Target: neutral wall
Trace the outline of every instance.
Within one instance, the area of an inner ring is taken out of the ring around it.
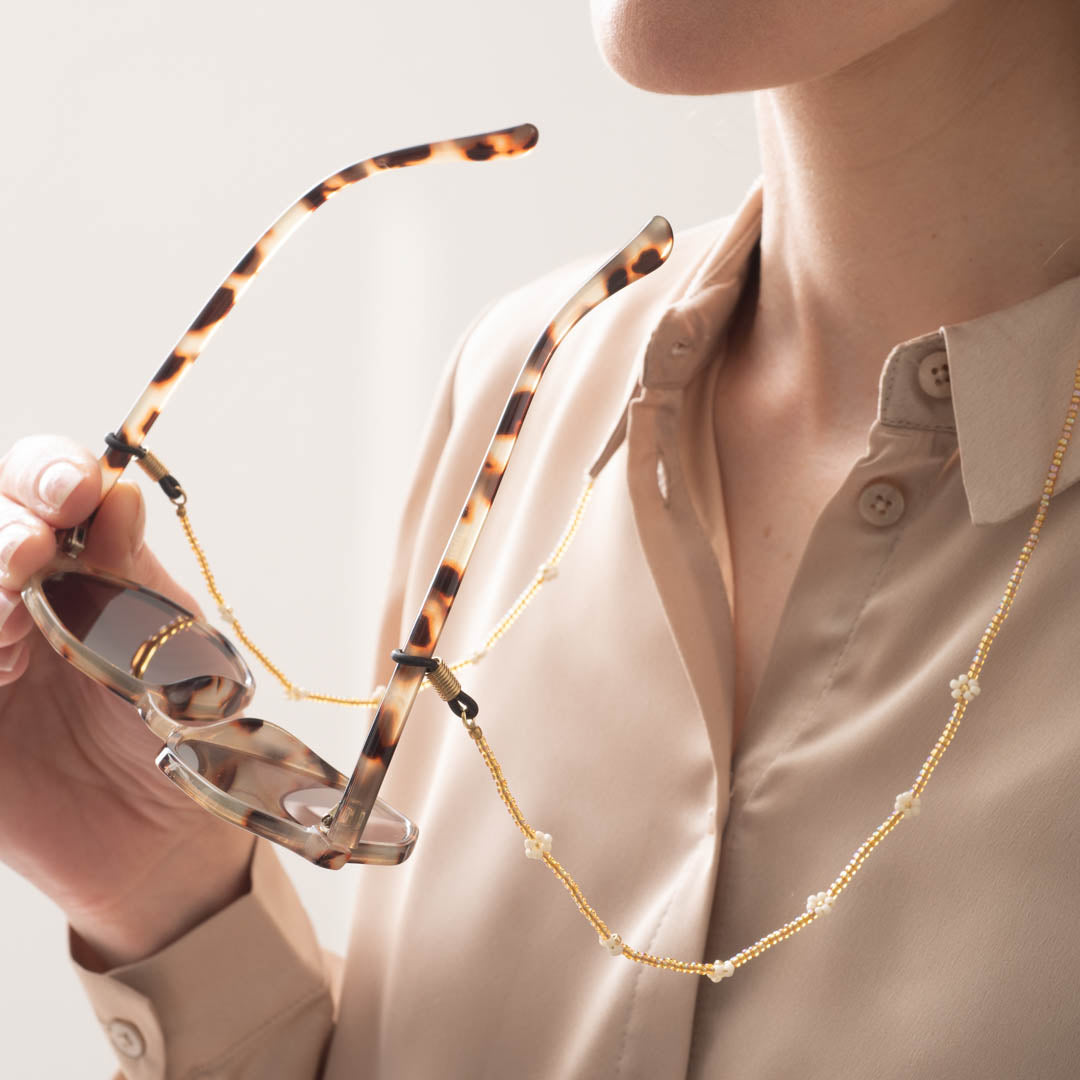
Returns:
[[[655,213],[664,213],[677,229],[732,211],[759,168],[748,95],[716,99],[656,97],[629,88],[607,70],[593,45],[585,0],[525,5],[496,0],[399,4],[95,0],[60,0],[49,5],[6,5],[3,16],[0,302],[5,340],[0,370],[0,452],[24,433],[58,430],[97,448],[220,279],[284,205],[331,171],[355,160],[412,143],[531,121],[541,129],[540,147],[528,158],[482,166],[431,166],[377,178],[320,210],[259,279],[176,396],[150,441],[192,493],[192,511],[227,595],[251,632],[305,685],[364,692],[401,494],[436,376],[460,331],[487,300],[582,252],[615,250]],[[68,966],[63,918],[43,896],[0,866],[0,1076],[23,1079],[110,1076],[111,1054]],[[368,714],[287,703],[266,677],[252,713],[286,724],[347,772],[355,759]],[[352,890],[364,882],[361,867],[331,875],[290,856],[286,860],[325,945],[344,951]],[[154,546],[181,581],[202,597],[200,579],[162,496],[153,490],[149,528]]]

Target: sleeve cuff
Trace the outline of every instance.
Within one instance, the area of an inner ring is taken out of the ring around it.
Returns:
[[[141,961],[98,974],[78,963],[74,937],[69,930],[72,964],[115,1051],[123,1075],[131,1080],[157,1080],[199,1069],[212,1069],[223,1078],[286,1075],[297,1080],[314,1077],[334,1019],[330,975],[309,919],[269,842],[259,839],[252,859],[250,891],[170,945]]]

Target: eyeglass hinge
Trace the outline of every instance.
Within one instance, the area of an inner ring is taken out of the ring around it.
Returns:
[[[75,559],[85,551],[89,529],[88,522],[85,521],[73,527],[57,532],[57,540],[58,550],[63,554]]]

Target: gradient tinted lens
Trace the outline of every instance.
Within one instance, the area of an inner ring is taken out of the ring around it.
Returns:
[[[271,723],[247,717],[200,726],[185,726],[174,731],[156,761],[168,777],[199,804],[224,819],[290,848],[316,864],[339,869],[347,860],[393,866],[408,857],[416,841],[417,827],[393,808],[377,800],[358,844],[348,852],[330,845],[318,824],[338,806],[348,779],[290,733]]]
[[[224,640],[197,622],[192,613],[156,593],[136,587],[126,587],[92,575],[75,572],[61,572],[48,577],[42,585],[43,593],[66,630],[89,650],[129,676],[163,690],[175,710],[181,710],[203,691],[216,687],[218,697],[230,698],[230,686],[241,692],[248,678],[241,660]]]
[[[252,808],[271,816],[289,818],[304,827],[314,825],[337,806],[348,779],[290,733],[276,725],[254,718],[246,717],[179,734],[170,743],[178,759],[223,792]],[[366,843],[400,844],[406,840],[408,822],[378,802],[362,837]]]

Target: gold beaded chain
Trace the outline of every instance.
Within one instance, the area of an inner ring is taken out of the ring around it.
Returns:
[[[530,825],[513,796],[499,762],[478,724],[461,709],[461,718],[495,784],[498,794],[524,839],[526,857],[543,862],[561,882],[608,952],[650,967],[709,978],[713,983],[729,977],[738,969],[832,911],[835,903],[873,852],[904,818],[918,816],[921,796],[956,733],[970,701],[980,693],[978,680],[991,646],[1010,611],[1025,570],[1036,547],[1080,407],[1080,368],[1078,364],[1063,430],[1057,442],[1032,526],[995,612],[982,635],[968,670],[950,681],[949,687],[955,703],[947,722],[910,788],[896,796],[892,813],[869,834],[828,888],[808,897],[805,911],[727,959],[709,963],[662,957],[634,949],[613,932],[588,901],[579,885],[551,852],[552,836]],[[478,663],[506,633],[546,582],[552,579],[578,529],[592,493],[593,482],[589,478],[557,547],[476,652],[450,666],[439,661],[440,668],[423,685],[434,686],[445,700],[452,700],[462,688],[453,673]],[[175,500],[178,515],[219,611],[262,664],[281,682],[289,697],[374,708],[379,702],[381,688],[370,698],[356,699],[301,690],[249,639],[221,595],[202,549],[194,535],[182,497]]]
[[[378,706],[385,688],[377,687],[369,697],[358,698],[307,690],[294,683],[248,635],[221,593],[204,551],[193,530],[188,513],[186,494],[182,491],[172,500],[188,542],[196,558],[209,591],[217,605],[219,614],[267,671],[277,679],[291,700],[309,700],[339,705],[373,708]],[[547,559],[509,609],[474,652],[448,667],[454,672],[466,669],[480,662],[509,630],[546,583],[557,575],[557,568],[573,540],[583,518],[593,492],[593,479],[588,477],[561,538]],[[138,462],[156,480],[167,472],[159,460],[149,454]],[[428,689],[432,683],[426,676],[421,689]]]
[[[500,797],[525,840],[525,856],[543,861],[569,892],[580,912],[597,933],[601,944],[614,956],[621,956],[644,965],[685,974],[702,975],[717,983],[772,947],[793,936],[820,917],[830,913],[837,898],[848,887],[871,854],[904,818],[917,816],[920,810],[920,797],[954,737],[969,702],[981,692],[977,681],[991,646],[1008,615],[1031,556],[1036,547],[1080,406],[1080,368],[1078,364],[1063,430],[1056,444],[1034,521],[1004,591],[1004,595],[979,642],[968,671],[951,680],[949,687],[955,702],[950,717],[910,788],[896,796],[892,813],[864,840],[828,888],[808,897],[805,911],[727,959],[704,963],[657,956],[630,948],[597,914],[572,876],[551,854],[552,835],[534,829],[525,818],[512,795],[499,762],[478,725],[462,711],[462,721],[491,774]]]

